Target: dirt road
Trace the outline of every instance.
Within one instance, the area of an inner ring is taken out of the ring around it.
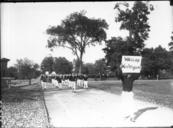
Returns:
[[[52,126],[59,127],[95,127],[99,126],[106,127],[111,127],[134,126],[169,126],[173,125],[173,110],[171,109],[146,102],[143,102],[138,100],[134,100],[135,108],[132,115],[125,118],[123,113],[124,111],[123,107],[127,109],[128,105],[126,107],[122,106],[121,101],[121,96],[109,93],[101,90],[91,89],[79,89],[76,93],[72,93],[72,91],[68,90],[50,91],[48,90],[44,92],[46,104],[50,118],[50,122]]]

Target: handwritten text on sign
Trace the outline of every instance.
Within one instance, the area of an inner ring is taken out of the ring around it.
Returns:
[[[140,73],[141,69],[141,61],[142,57],[140,56],[122,56],[121,68],[123,73]]]

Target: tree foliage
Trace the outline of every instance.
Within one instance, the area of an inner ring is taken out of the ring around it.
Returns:
[[[100,60],[96,60],[95,64],[95,68],[96,74],[103,75],[101,74],[106,74],[107,67],[105,61],[105,59],[98,59]]]
[[[54,69],[53,68],[54,62],[54,58],[51,56],[47,56],[49,57],[46,57],[42,60],[41,64],[41,68],[42,72],[50,71],[49,72],[51,73]]]
[[[49,57],[45,57],[42,62],[41,65],[42,72],[44,72],[48,71],[50,73],[54,71],[59,74],[67,74],[72,72],[72,63],[65,58],[63,57],[58,57],[60,58],[50,56]]]
[[[172,64],[171,59],[169,52],[165,49],[160,46],[156,47],[155,49],[151,48],[145,48],[142,53],[143,58],[142,65],[142,75],[146,76],[150,76],[152,78],[156,78],[160,71],[165,70],[170,70],[172,66],[173,62]]]
[[[95,67],[96,66],[92,63],[87,63],[83,65],[82,73],[84,74],[88,74],[92,75],[96,74]]]
[[[72,72],[72,67],[73,69],[72,63],[67,60],[66,58],[62,57],[57,58],[55,57],[54,67],[54,71],[57,73],[62,74],[68,74]]]
[[[109,28],[108,27],[108,25],[105,20],[101,19],[87,18],[89,17],[85,16],[85,11],[80,11],[82,12],[75,12],[67,16],[67,18],[62,21],[61,25],[53,26],[47,29],[47,34],[51,35],[50,36],[49,40],[48,38],[48,43],[47,47],[51,49],[55,48],[56,47],[62,47],[70,49],[75,56],[76,56],[79,61],[80,59],[80,66],[79,71],[81,74],[82,62],[83,55],[85,52],[85,50],[87,46],[94,46],[97,44],[99,44],[106,39],[106,34],[105,29]]]
[[[9,67],[7,70],[9,78],[10,77],[14,77],[15,79],[18,78],[17,68],[13,66]]]
[[[22,59],[17,59],[17,63],[15,65],[16,69],[17,67],[18,74],[18,78],[23,79],[29,79],[29,81],[30,79],[29,84],[31,84],[31,79],[34,78],[38,77],[40,74],[39,69],[39,65],[35,63],[31,60],[27,59],[29,58],[26,58]]]
[[[172,51],[173,51],[173,33],[172,31],[171,42],[167,45],[169,45],[169,50]]]
[[[132,54],[140,53],[140,52],[144,47],[144,42],[149,36],[150,27],[148,23],[148,16],[153,9],[153,7],[151,4],[149,8],[146,3],[140,1],[136,1],[131,9],[130,8],[128,3],[125,4],[126,8],[125,10],[121,9],[121,8],[120,4],[116,4],[115,7],[116,11],[117,9],[119,13],[118,14],[116,18],[115,16],[115,21],[121,23],[120,30],[126,30],[129,32],[129,36],[127,37],[126,42],[130,48],[130,49],[127,50]]]
[[[118,37],[113,37],[109,40],[106,41],[106,48],[103,49],[106,54],[105,58],[106,56],[107,63],[111,68],[112,70],[116,72],[117,77],[118,77],[122,80],[123,84],[123,90],[127,91],[131,91],[132,87],[133,81],[138,78],[139,74],[134,74],[136,73],[130,74],[123,74],[120,67],[122,54],[123,55],[141,55],[141,53],[145,45],[144,46],[144,41],[148,38],[150,29],[150,27],[148,23],[148,16],[153,9],[152,5],[149,7],[146,3],[139,1],[135,1],[133,7],[130,7],[128,3],[124,3],[121,5],[120,3],[116,4],[114,10],[115,8],[118,13],[115,18],[115,22],[119,22],[121,24],[120,26],[120,30],[126,30],[130,33],[129,34],[126,38]],[[125,9],[120,7],[124,7],[125,7]],[[131,87],[128,86],[130,85]]]

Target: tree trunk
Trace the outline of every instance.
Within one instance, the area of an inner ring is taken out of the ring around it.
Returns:
[[[82,72],[82,65],[80,61],[79,70],[79,74],[83,73]]]
[[[29,79],[29,85],[31,85],[31,79]]]
[[[82,61],[83,53],[81,53],[79,60],[79,74],[82,74]]]
[[[133,87],[133,79],[129,78],[124,78],[123,82],[122,80],[123,91],[130,92],[132,91]]]

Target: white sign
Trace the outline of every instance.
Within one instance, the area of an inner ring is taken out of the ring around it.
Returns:
[[[123,73],[140,73],[141,69],[141,63],[142,57],[140,56],[122,56],[121,68]]]

